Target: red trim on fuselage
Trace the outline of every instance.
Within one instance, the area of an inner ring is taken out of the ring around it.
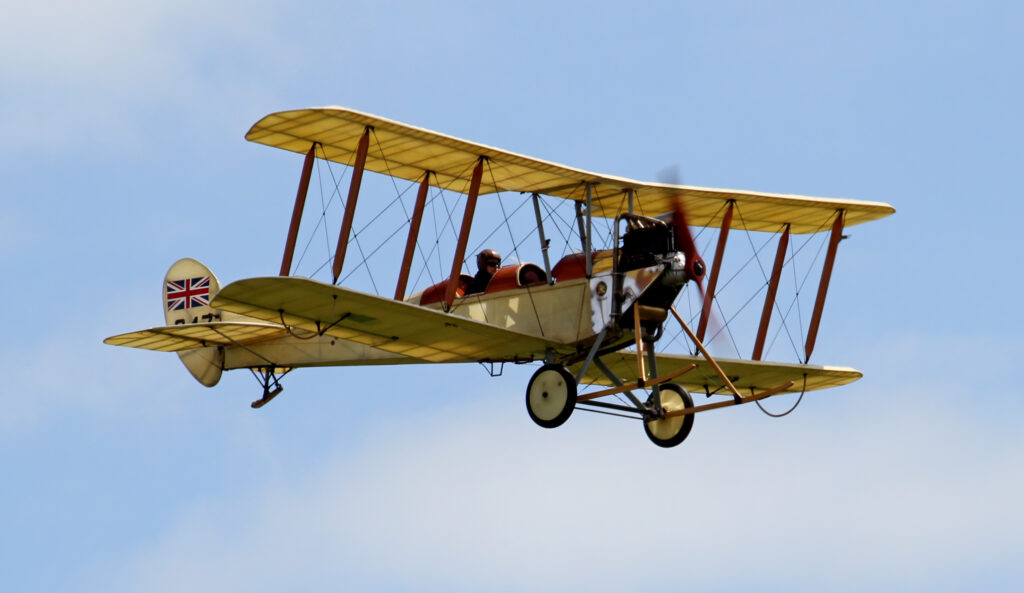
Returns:
[[[526,263],[518,265],[508,266],[499,269],[491,279],[484,293],[491,294],[497,292],[519,288],[531,285],[540,285],[546,283],[546,274],[540,267],[532,263]]]

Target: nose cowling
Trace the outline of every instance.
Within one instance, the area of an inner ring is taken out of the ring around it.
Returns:
[[[681,286],[691,279],[692,273],[687,265],[686,256],[681,252],[675,252],[669,256],[663,261],[665,268],[662,274],[662,282],[667,285],[672,286]]]

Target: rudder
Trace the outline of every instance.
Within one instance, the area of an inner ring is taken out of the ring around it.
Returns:
[[[192,258],[183,258],[172,265],[165,277],[163,292],[165,319],[167,325],[176,325],[222,321],[221,312],[211,307],[210,303],[220,288],[217,278],[205,265]],[[212,387],[219,382],[224,367],[224,353],[221,347],[205,347],[177,352],[183,364],[196,379],[205,386]]]

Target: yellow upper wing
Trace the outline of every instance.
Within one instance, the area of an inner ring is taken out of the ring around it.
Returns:
[[[790,381],[794,381],[793,385],[779,393],[795,393],[830,388],[854,382],[862,377],[862,373],[852,368],[716,358],[716,361],[741,393],[747,395],[776,387]],[[697,364],[696,368],[671,381],[682,385],[694,393],[715,392],[726,395],[730,394],[717,374],[704,357],[699,356],[666,354],[657,354],[658,375],[663,375],[691,364]],[[636,351],[620,351],[602,356],[601,360],[625,383],[637,379]],[[612,386],[612,382],[598,369],[591,365],[581,382]],[[578,372],[579,364],[573,367],[573,374]]]
[[[843,210],[845,227],[881,218],[895,212],[894,207],[884,203],[651,183],[594,173],[521,155],[341,107],[322,107],[273,113],[258,121],[245,136],[248,140],[304,154],[314,142],[321,144],[316,155],[343,164],[351,164],[360,138],[368,126],[374,129],[365,165],[368,170],[412,181],[419,181],[429,169],[436,177],[431,183],[458,192],[467,193],[473,167],[481,156],[488,160],[481,188],[482,194],[501,191],[532,192],[579,201],[585,201],[585,184],[591,184],[595,216],[612,217],[627,210],[626,191],[633,190],[637,212],[655,216],[670,211],[677,196],[684,202],[690,224],[701,226],[719,226],[727,202],[734,201],[739,211],[734,226],[750,230],[775,232],[784,224],[790,224],[792,233],[810,233],[826,230],[836,211]]]
[[[267,277],[242,280],[223,287],[212,303],[212,307],[272,322],[281,323],[368,345],[383,350],[430,362],[460,362],[490,360],[528,360],[543,356],[550,343],[538,337],[523,334],[472,320],[417,306],[299,277]]]

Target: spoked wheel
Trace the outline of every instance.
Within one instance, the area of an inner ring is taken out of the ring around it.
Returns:
[[[577,395],[577,386],[574,378],[562,365],[552,364],[546,364],[533,375],[528,384],[526,396],[527,409],[532,420],[541,427],[554,428],[564,423],[570,416],[575,406]]]
[[[652,442],[659,446],[667,448],[676,446],[686,439],[692,428],[694,416],[690,414],[673,417],[649,420],[645,422],[645,432]],[[693,407],[693,401],[690,395],[682,386],[672,383],[660,385],[660,403],[666,413]]]

